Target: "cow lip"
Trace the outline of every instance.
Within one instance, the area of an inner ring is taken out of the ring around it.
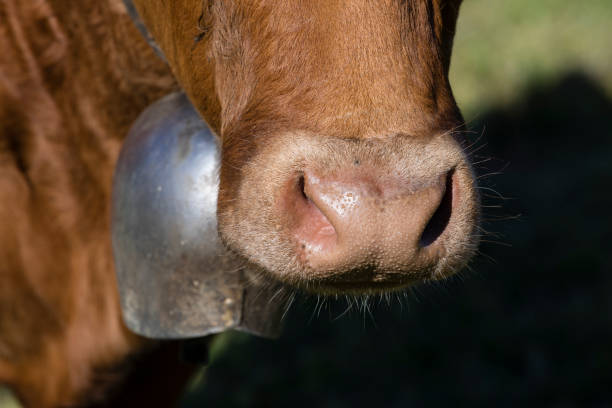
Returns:
[[[399,279],[397,277],[380,280],[361,280],[357,281],[351,280],[344,280],[324,279],[318,282],[309,285],[311,289],[322,292],[329,291],[334,294],[340,293],[357,293],[362,294],[368,292],[372,293],[385,292],[404,289],[421,281],[426,277],[419,275],[406,275]]]
[[[327,289],[333,293],[361,293],[368,292],[372,293],[381,292],[392,290],[399,290],[418,283],[431,277],[431,274],[427,271],[414,271],[410,273],[404,273],[396,271],[384,271],[378,270],[373,264],[368,267],[363,267],[344,272],[338,275],[330,276],[320,276],[309,281],[309,289],[313,289],[325,292]]]

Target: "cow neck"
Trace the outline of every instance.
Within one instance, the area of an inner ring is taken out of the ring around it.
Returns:
[[[123,2],[126,7],[127,11],[131,18],[134,24],[143,36],[148,43],[159,57],[166,62],[168,62],[163,52],[159,46],[156,42],[139,15],[137,10],[134,5],[132,0],[123,0]]]

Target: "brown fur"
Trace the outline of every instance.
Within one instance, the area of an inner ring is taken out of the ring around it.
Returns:
[[[97,371],[124,361],[127,355],[143,348],[143,341],[127,331],[121,321],[109,242],[109,205],[112,173],[123,138],[134,119],[151,101],[176,88],[173,74],[204,117],[222,139],[223,157],[219,203],[220,225],[225,241],[256,264],[265,265],[269,257],[280,256],[275,274],[295,272],[304,279],[307,267],[291,264],[295,260],[282,235],[267,235],[259,259],[245,248],[245,241],[254,239],[249,230],[273,230],[274,213],[259,200],[261,192],[277,184],[258,185],[261,172],[283,173],[286,168],[245,165],[271,157],[285,163],[293,158],[285,147],[306,138],[345,140],[418,140],[421,144],[442,138],[462,121],[451,92],[447,76],[459,0],[386,0],[378,2],[321,0],[269,1],[136,0],[141,16],[167,56],[172,72],[156,57],[133,26],[120,0],[66,2],[59,0],[0,0],[0,267],[0,381],[11,385],[29,407],[70,405],[90,398]],[[475,245],[472,229],[476,212],[468,209],[455,235],[465,234],[469,238],[456,253],[453,269],[464,263]],[[469,164],[450,146],[447,153],[470,181]],[[303,146],[305,155],[314,153],[322,147],[315,142]],[[337,162],[351,160],[346,153],[337,153]],[[252,213],[236,202],[254,203]],[[251,223],[239,228],[234,220],[242,218]]]
[[[113,168],[123,137],[139,112],[152,101],[175,87],[173,78],[134,28],[120,1],[99,2],[91,1],[70,2],[45,0],[1,0],[0,6],[0,200],[0,382],[10,383],[28,406],[37,407],[68,405],[91,395],[90,385],[101,379],[95,371],[115,364],[143,345],[142,341],[127,331],[121,322],[109,240],[109,201]]]

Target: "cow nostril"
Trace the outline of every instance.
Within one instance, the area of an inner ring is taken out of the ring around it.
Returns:
[[[302,196],[305,200],[309,200],[309,197],[306,195],[305,190],[305,181],[304,176],[305,175],[301,174],[298,180],[298,188],[302,195]]]
[[[300,174],[295,182],[295,178],[291,193],[289,196],[292,203],[292,209],[294,228],[293,232],[300,248],[312,252],[319,252],[328,250],[333,247],[336,241],[336,230],[328,218],[321,210],[316,203],[318,196],[316,190],[311,192],[309,182],[312,180],[304,174]]]
[[[453,190],[453,181],[454,169],[447,173],[445,184],[445,192],[438,207],[432,216],[424,229],[419,241],[422,248],[428,246],[435,242],[444,231],[449,222],[452,212]]]

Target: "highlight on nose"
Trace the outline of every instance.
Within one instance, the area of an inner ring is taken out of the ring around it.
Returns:
[[[453,170],[424,179],[407,180],[397,175],[387,174],[370,167],[355,166],[338,174],[319,174],[315,171],[305,170],[290,181],[284,197],[286,210],[291,211],[293,215],[289,229],[294,239],[299,260],[316,271],[339,270],[348,271],[362,269],[386,271],[394,269],[405,269],[407,265],[415,264],[426,265],[435,263],[441,255],[442,248],[437,241],[444,232],[451,216],[453,196]],[[372,277],[363,276],[364,280]]]

